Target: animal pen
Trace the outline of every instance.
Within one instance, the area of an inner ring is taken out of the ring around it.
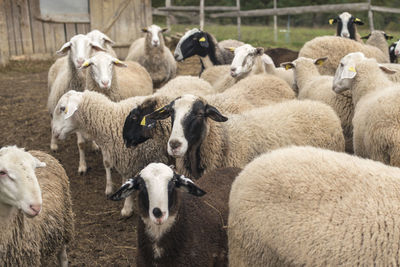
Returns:
[[[136,39],[140,37],[141,28],[152,24],[151,0],[89,0],[85,1],[79,0],[0,0],[0,65],[6,65],[10,60],[27,59],[49,59],[54,57],[56,51],[75,34],[85,34],[91,30],[96,29],[101,30],[116,42],[114,48],[118,56],[122,58],[126,56],[130,44]]]

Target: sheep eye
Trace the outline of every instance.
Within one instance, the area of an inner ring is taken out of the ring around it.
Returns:
[[[63,112],[65,111],[65,107],[61,106],[63,107],[60,107],[60,111]]]
[[[0,171],[0,176],[3,176],[7,174],[5,171]]]
[[[344,67],[344,64],[342,63],[339,64],[341,65],[339,66]]]

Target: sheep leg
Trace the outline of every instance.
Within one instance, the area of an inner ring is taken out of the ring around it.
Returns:
[[[106,188],[105,192],[107,196],[113,193],[113,185],[111,175],[111,167],[112,167],[110,158],[108,153],[103,150],[102,149],[103,162],[106,173]]]
[[[134,199],[133,198],[133,194],[132,194],[125,199],[123,209],[121,211],[121,215],[124,217],[128,217],[132,215],[133,211],[133,203]]]
[[[87,166],[85,158],[84,146],[85,140],[82,135],[82,134],[78,132],[76,133],[77,137],[77,142],[79,153],[79,162],[78,173],[81,175],[85,174],[87,170]]]
[[[59,253],[58,252],[59,265],[62,267],[68,267],[68,260],[67,256],[66,247],[64,244],[63,246]]]
[[[99,151],[100,149],[98,145],[97,145],[95,141],[92,141],[92,150],[95,151]]]
[[[53,152],[57,151],[58,149],[57,139],[52,135],[51,137],[50,148]]]

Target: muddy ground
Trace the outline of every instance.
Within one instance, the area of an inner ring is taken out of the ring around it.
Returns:
[[[50,118],[46,108],[48,92],[47,85],[47,72],[52,62],[13,62],[6,68],[0,69],[0,120],[1,124],[0,133],[0,147],[7,145],[15,145],[31,150],[42,150],[52,155],[59,160],[64,167],[70,179],[70,187],[73,204],[73,209],[76,216],[75,221],[75,239],[68,249],[68,254],[70,266],[135,266],[136,246],[136,217],[121,218],[120,213],[123,204],[107,200],[105,196],[105,172],[102,164],[101,153],[91,152],[89,148],[86,158],[89,169],[88,174],[81,176],[77,174],[78,163],[78,154],[75,135],[71,135],[65,140],[59,142],[59,152],[51,152],[49,147],[50,137]],[[189,74],[196,75],[199,70],[198,57],[179,64],[179,74]],[[115,184],[119,185],[121,181],[119,175],[113,170],[113,180]],[[55,259],[49,259],[48,266],[56,263]]]

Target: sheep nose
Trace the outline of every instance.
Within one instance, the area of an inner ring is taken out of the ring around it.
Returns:
[[[232,67],[231,70],[231,72],[235,72],[236,71],[236,67]]]
[[[178,54],[174,54],[174,58],[177,60],[179,56]]]
[[[38,204],[34,205],[30,205],[30,209],[33,211],[32,214],[34,216],[38,215],[40,213],[41,209],[41,204]]]
[[[84,63],[84,59],[82,58],[78,58],[77,61],[78,65],[80,66]]]
[[[153,215],[157,218],[161,218],[163,214],[162,214],[161,210],[157,207],[153,209]]]
[[[169,144],[172,149],[174,149],[178,148],[182,145],[180,141],[176,140],[171,140],[170,139]]]
[[[107,86],[109,82],[108,80],[101,80],[101,83],[105,86]]]
[[[343,33],[343,37],[349,38],[347,37],[349,37],[349,34],[347,33]]]
[[[394,52],[396,56],[399,55],[400,51],[399,53],[399,50],[395,50],[395,52]]]

